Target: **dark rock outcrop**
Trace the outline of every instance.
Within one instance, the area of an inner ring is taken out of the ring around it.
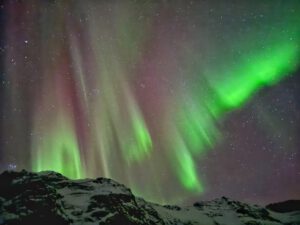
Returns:
[[[266,208],[273,211],[282,213],[296,211],[300,211],[300,200],[287,200],[287,201],[276,203],[270,204],[266,206]]]

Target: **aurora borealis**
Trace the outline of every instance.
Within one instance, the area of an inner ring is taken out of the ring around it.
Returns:
[[[300,184],[299,119],[299,88],[300,48],[300,1],[226,1],[222,2],[212,1],[2,1],[1,8],[0,123],[0,161],[2,170],[13,167],[29,169],[35,171],[54,170],[72,178],[96,177],[101,176],[112,178],[129,186],[133,192],[150,200],[162,202],[179,202],[194,198],[206,198],[224,194],[257,201],[287,197],[300,197]],[[268,192],[276,183],[282,183],[275,191]]]

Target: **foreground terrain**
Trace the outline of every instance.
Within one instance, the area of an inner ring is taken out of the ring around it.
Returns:
[[[191,225],[195,224],[204,225],[275,225],[283,224],[286,225],[300,225],[300,201],[288,201],[281,203],[271,204],[265,207],[243,203],[229,199],[225,197],[211,201],[201,202],[197,202],[192,206],[184,207],[165,205],[165,206],[148,202],[133,195],[130,189],[110,179],[103,178],[93,179],[71,180],[58,173],[52,172],[31,173],[24,170],[20,172],[6,171],[0,174],[0,224],[14,225],[17,224],[51,224],[55,225],[64,224],[91,224],[145,225],[162,224]]]

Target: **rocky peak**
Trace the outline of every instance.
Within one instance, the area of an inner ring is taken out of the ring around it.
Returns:
[[[0,174],[0,225],[27,224],[91,224],[120,224],[124,225],[129,224],[137,225],[158,224],[194,224],[213,225],[220,224],[225,225],[240,224],[244,224],[248,225],[252,224],[277,225],[281,224],[292,225],[300,225],[300,212],[298,208],[292,211],[290,207],[287,212],[280,212],[273,210],[279,206],[270,205],[266,208],[260,206],[248,204],[237,201],[224,197],[210,201],[196,202],[193,206],[187,207],[182,207],[174,205],[167,205],[163,206],[145,201],[146,200],[134,196],[129,188],[113,180],[105,178],[89,179],[71,180],[56,172],[49,171],[34,173],[23,170],[19,172],[11,171],[6,171]]]

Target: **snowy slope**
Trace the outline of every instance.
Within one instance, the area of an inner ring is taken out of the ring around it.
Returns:
[[[282,224],[289,225],[300,225],[300,211],[296,210],[289,210],[286,212],[277,212],[255,205],[246,204],[223,197],[212,201],[202,202],[197,202],[192,206],[188,207],[170,206],[168,205],[164,206],[148,202],[143,199],[135,197],[132,193],[130,189],[110,179],[103,178],[93,179],[70,180],[60,174],[51,171],[47,172],[31,173],[24,170],[20,172],[6,171],[0,175],[0,224],[56,224],[86,224],[90,225],[95,224],[116,224],[120,225],[133,224],[162,224],[193,225],[191,224],[208,225],[276,225]],[[277,208],[283,207],[278,203]]]

